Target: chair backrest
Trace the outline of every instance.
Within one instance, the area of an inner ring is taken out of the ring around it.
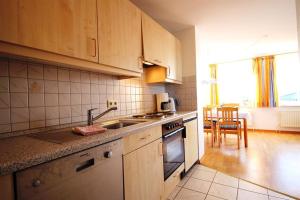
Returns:
[[[204,124],[211,125],[213,123],[212,114],[212,107],[208,106],[204,107],[203,108],[203,122]]]
[[[239,122],[238,107],[219,107],[221,108],[217,108],[217,114],[218,122],[219,120],[221,124],[223,124],[229,125],[236,124],[236,126]]]
[[[239,107],[239,104],[237,103],[224,103],[226,104],[222,104],[221,107]]]

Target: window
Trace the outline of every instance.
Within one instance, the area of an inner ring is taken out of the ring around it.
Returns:
[[[255,75],[253,74],[252,63],[252,59],[246,60],[233,62],[222,64],[218,64],[218,78],[219,94],[220,104],[227,103],[238,103],[244,107],[250,107],[254,106],[255,98]]]
[[[299,57],[298,53],[289,53],[291,54],[287,54],[279,55],[275,57],[276,67],[277,84],[278,92],[279,106],[299,106],[300,104],[300,72]]]

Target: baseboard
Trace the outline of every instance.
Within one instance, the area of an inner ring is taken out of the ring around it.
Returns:
[[[268,133],[272,133],[276,132],[274,133],[285,134],[292,134],[290,133],[295,134],[300,134],[300,131],[296,131],[282,130],[275,130],[259,129],[254,129],[248,128],[248,131],[252,131],[263,132]]]

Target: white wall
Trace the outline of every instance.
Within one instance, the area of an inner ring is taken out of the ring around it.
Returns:
[[[182,55],[182,63],[183,65],[182,74],[184,77],[189,76],[195,76],[196,74],[196,56],[195,31],[195,27],[190,27],[192,28],[185,29],[181,31],[175,33],[175,36],[181,41]]]
[[[296,12],[297,28],[298,44],[298,49],[300,49],[300,0],[295,0],[296,2]],[[300,58],[300,55],[299,56]]]
[[[256,108],[249,111],[249,125],[248,123],[249,128],[268,130],[293,131],[300,131],[300,128],[291,128],[281,127],[280,124],[280,111],[299,111],[300,113],[300,107],[279,107],[275,108]]]
[[[201,158],[204,154],[204,140],[203,125],[202,120],[203,122],[202,112],[202,108],[201,104],[199,104],[202,95],[201,94],[202,90],[199,90],[198,83],[200,79],[199,74],[196,72],[198,72],[200,57],[199,59],[197,36],[197,31],[196,27],[190,27],[192,28],[185,29],[174,34],[181,41],[182,51],[182,57],[183,69],[182,71],[183,77],[189,77],[196,76],[196,81],[195,86],[196,90],[195,90],[197,98],[198,123],[198,127],[199,158]]]

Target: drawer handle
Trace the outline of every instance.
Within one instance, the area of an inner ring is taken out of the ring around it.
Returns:
[[[32,183],[32,186],[35,187],[39,187],[41,185],[41,181],[38,179],[34,179]]]
[[[140,140],[144,140],[150,137],[151,135],[152,134],[148,134],[148,135],[140,138]]]
[[[76,166],[76,172],[79,172],[90,167],[94,165],[95,162],[94,159],[95,158],[88,160],[81,163]]]

